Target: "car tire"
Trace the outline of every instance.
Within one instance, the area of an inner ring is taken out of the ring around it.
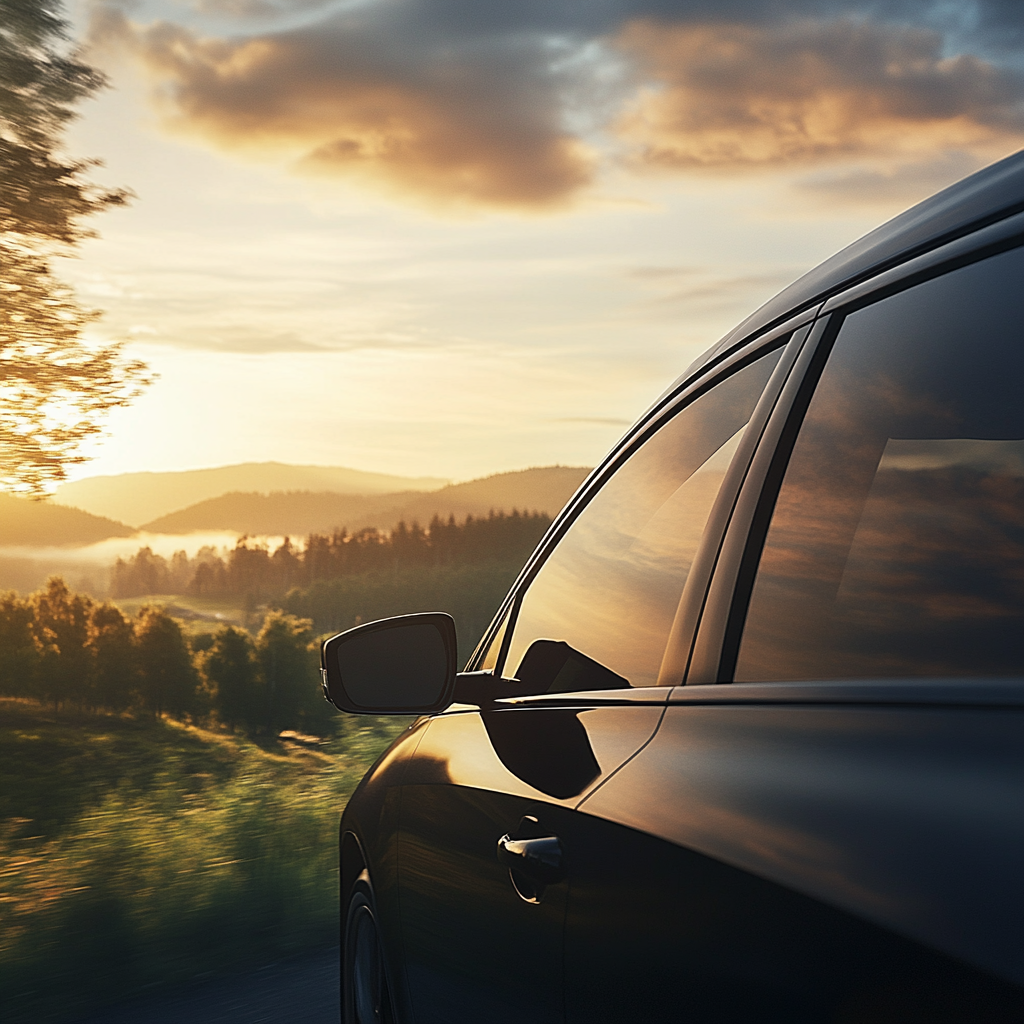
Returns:
[[[344,922],[342,957],[342,1024],[393,1024],[394,1020],[383,955],[380,942],[376,909],[368,873],[364,870],[357,879],[350,892]]]

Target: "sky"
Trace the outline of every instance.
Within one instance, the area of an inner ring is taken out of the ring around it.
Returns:
[[[58,269],[87,305],[106,311],[92,330],[147,361],[158,379],[131,407],[112,413],[105,438],[69,477],[273,460],[462,479],[535,465],[592,465],[691,361],[762,302],[842,246],[934,191],[1024,145],[1024,6],[1015,1],[860,3],[774,0],[68,0],[75,37],[111,83],[68,131],[70,152],[103,160],[95,179],[134,190],[135,202],[94,219],[99,235]]]

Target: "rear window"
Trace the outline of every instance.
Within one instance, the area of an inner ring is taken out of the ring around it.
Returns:
[[[986,676],[1019,674],[1024,666],[1024,252],[1019,248],[947,274],[849,315],[843,323],[800,430],[771,521],[749,605],[734,678],[741,681],[916,676]]]

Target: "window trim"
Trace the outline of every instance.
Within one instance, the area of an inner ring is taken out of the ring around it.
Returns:
[[[722,554],[710,584],[704,613],[699,622],[686,684],[732,683],[748,610],[764,544],[791,455],[813,395],[846,316],[892,296],[962,268],[1024,246],[1024,215],[1015,216],[1007,223],[998,224],[921,256],[867,283],[858,284],[824,303],[793,373],[769,421],[737,501],[736,510],[722,546]],[[775,682],[763,685],[789,685]]]

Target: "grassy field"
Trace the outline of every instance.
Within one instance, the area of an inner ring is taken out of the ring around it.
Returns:
[[[263,744],[170,721],[69,713],[58,715],[28,701],[0,699],[0,998],[5,1022],[70,1020],[91,1008],[160,986],[262,964],[281,956],[337,941],[337,824],[344,803],[368,765],[407,722],[403,720],[345,718],[339,737],[318,743],[283,739]]]

